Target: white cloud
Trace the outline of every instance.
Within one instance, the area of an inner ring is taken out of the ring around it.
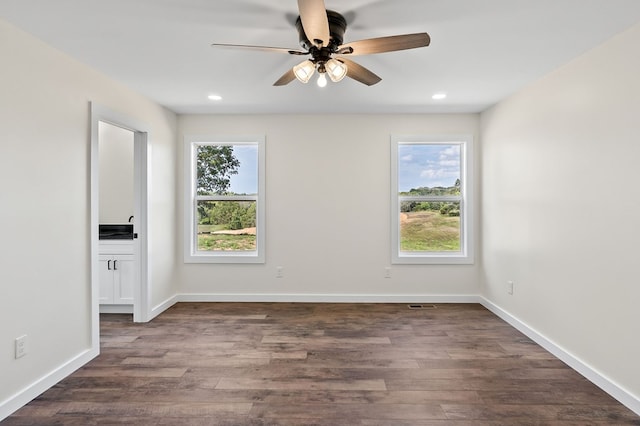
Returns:
[[[460,155],[460,146],[458,145],[452,145],[445,149],[440,152],[440,159],[442,159],[448,157],[459,157]]]
[[[457,169],[452,169],[441,168],[437,169],[428,169],[424,170],[420,173],[420,177],[425,178],[432,178],[453,177],[457,177],[459,174]]]
[[[441,171],[442,173],[442,170],[430,169],[426,169],[421,172],[420,175],[421,178],[427,178],[431,179],[442,176]]]

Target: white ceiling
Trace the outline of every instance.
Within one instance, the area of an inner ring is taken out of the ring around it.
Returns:
[[[479,112],[623,30],[640,21],[640,0],[325,0],[326,7],[344,14],[349,23],[344,41],[426,31],[432,38],[431,46],[425,48],[352,58],[382,77],[382,82],[369,88],[349,78],[320,90],[313,82],[305,85],[295,81],[284,87],[271,86],[288,68],[301,61],[301,57],[260,51],[211,48],[212,42],[298,48],[298,35],[293,25],[297,12],[297,0],[1,0],[0,8],[1,17],[53,46],[178,113],[376,113]],[[443,91],[449,95],[444,101],[433,101],[431,95]],[[207,96],[213,93],[222,95],[223,101],[210,101]]]

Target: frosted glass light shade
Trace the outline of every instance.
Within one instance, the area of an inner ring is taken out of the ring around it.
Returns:
[[[327,86],[327,80],[325,74],[325,73],[321,73],[318,78],[317,83],[318,86],[322,88]]]
[[[333,82],[338,82],[342,80],[346,76],[348,69],[346,64],[335,59],[329,59],[325,65],[326,70],[329,77]]]
[[[307,60],[293,67],[293,71],[296,77],[299,81],[303,83],[307,83],[310,79],[315,71],[315,64],[309,60]]]

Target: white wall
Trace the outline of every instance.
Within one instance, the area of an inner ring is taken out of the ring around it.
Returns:
[[[175,152],[176,118],[174,114],[94,71],[10,25],[0,20],[0,167],[0,269],[2,273],[0,288],[0,419],[9,413],[24,391],[39,381],[43,381],[90,348],[90,203],[89,198],[90,166],[90,100],[149,125],[152,162],[150,211],[153,240],[151,275],[153,302],[158,303],[175,293],[173,276],[175,261]],[[18,360],[13,359],[14,337],[28,334],[28,355]]]
[[[99,205],[99,223],[104,224],[118,224],[127,223],[130,216],[134,215],[134,133],[130,130],[121,128],[106,122],[99,122],[99,192],[100,196]]]
[[[530,86],[482,115],[483,260],[484,294],[488,300],[517,318],[596,371],[635,396],[635,410],[640,409],[640,293],[638,261],[640,190],[640,142],[640,57],[637,53],[640,42],[640,24]],[[516,282],[513,297],[506,294],[507,279]]]
[[[336,300],[351,296],[356,300],[398,301],[396,296],[428,301],[438,296],[478,295],[478,265],[444,266],[392,265],[392,279],[384,279],[384,268],[390,265],[390,134],[472,134],[478,140],[479,115],[239,115],[225,116],[191,115],[179,117],[179,135],[231,135],[264,134],[266,138],[266,233],[266,263],[262,265],[232,265],[182,264],[179,269],[180,293],[206,295],[203,299],[264,300]],[[277,266],[284,267],[284,278],[276,278]],[[180,156],[179,171],[182,180],[182,160]]]

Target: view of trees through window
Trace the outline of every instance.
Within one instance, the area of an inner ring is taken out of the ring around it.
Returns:
[[[196,160],[197,173],[196,180],[197,250],[202,251],[256,251],[257,215],[257,163],[258,149],[256,144],[235,145],[223,144],[202,144],[197,147]]]
[[[398,149],[398,187],[400,215],[400,250],[406,252],[442,252],[461,251],[461,229],[460,222],[461,200],[461,167],[460,146],[456,144],[399,144]]]

